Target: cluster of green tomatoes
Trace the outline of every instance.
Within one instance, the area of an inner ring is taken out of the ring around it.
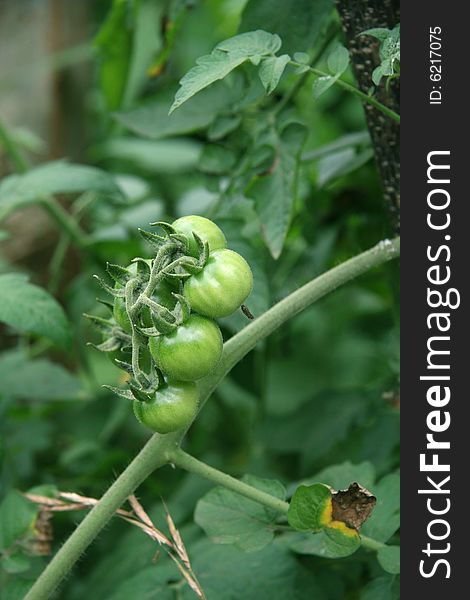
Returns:
[[[251,269],[242,256],[226,247],[226,240],[222,231],[214,222],[199,216],[184,216],[171,224],[159,223],[166,233],[165,237],[145,232],[140,233],[157,248],[154,259],[136,259],[126,268],[108,264],[108,271],[115,280],[115,287],[103,286],[115,297],[112,306],[113,318],[108,320],[92,317],[105,334],[104,342],[96,347],[110,353],[117,365],[129,373],[128,389],[110,388],[120,395],[132,400],[137,419],[152,430],[163,434],[178,430],[190,424],[197,412],[199,400],[197,381],[211,373],[217,366],[222,356],[223,342],[221,331],[215,319],[230,315],[240,307],[251,292],[253,281]]]

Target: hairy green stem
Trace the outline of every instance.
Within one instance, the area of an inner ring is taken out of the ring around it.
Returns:
[[[385,240],[368,250],[354,257],[335,267],[306,284],[282,300],[225,343],[222,358],[215,370],[199,382],[202,404],[210,396],[219,383],[233,367],[260,341],[266,337],[288,320],[328,293],[372,268],[397,257],[400,251],[400,241],[398,237],[392,240]]]
[[[227,488],[248,498],[284,514],[288,511],[289,505],[288,503],[270,494],[264,492],[202,462],[185,452],[181,448],[177,448],[170,452],[170,461],[176,466],[207,479],[217,484]]]
[[[400,124],[400,116],[394,111],[374,98],[374,97],[364,93],[356,87],[339,78],[335,78],[334,83],[361,99],[365,103],[371,105],[396,122]],[[328,73],[313,67],[308,67],[308,71],[320,77],[334,77]],[[290,61],[290,64],[297,67],[301,67],[306,66],[294,61]]]
[[[374,539],[366,536],[361,535],[361,545],[366,548],[373,551],[377,551],[386,546],[387,545]]]
[[[228,489],[285,515],[287,514],[290,504],[268,493],[262,491],[252,486],[210,466],[185,452],[180,448],[176,448],[168,453],[171,463],[187,471],[209,480]],[[377,551],[386,545],[385,544],[366,536],[361,536],[361,542],[362,546],[373,551]],[[292,530],[289,526],[285,529]]]
[[[370,147],[371,140],[368,131],[364,130],[347,134],[340,138],[332,142],[306,152],[301,157],[301,162],[306,163],[318,160],[332,153],[343,149],[366,144]]]
[[[399,239],[382,241],[372,248],[339,265],[308,283],[274,306],[260,317],[252,322],[225,344],[222,358],[216,370],[200,382],[199,387],[201,394],[201,408],[220,382],[235,364],[239,361],[262,340],[272,333],[275,329],[323,296],[356,277],[381,264],[398,257],[400,246]],[[80,556],[126,499],[151,472],[170,461],[186,432],[182,431],[162,436],[158,434],[153,435],[136,458],[130,464],[103,496],[99,503],[84,519],[58,552],[37,580],[24,600],[40,600],[47,599],[71,569]]]
[[[40,198],[40,203],[59,225],[63,231],[67,233],[80,249],[85,249],[88,245],[88,238],[74,220],[61,206],[54,198],[50,197]],[[17,147],[17,145],[11,137],[8,131],[0,120],[0,141],[18,173],[26,173],[29,169],[29,164]]]
[[[58,224],[62,230],[66,232],[78,247],[83,250],[89,250],[89,242],[88,237],[77,224],[74,219],[70,216],[54,198],[49,197],[40,199],[40,203],[51,216]]]
[[[78,559],[114,514],[116,510],[153,471],[167,462],[163,439],[157,436],[153,436],[119,477],[106,492],[95,507],[87,515],[60,549],[25,597],[25,600],[45,600],[50,596]]]

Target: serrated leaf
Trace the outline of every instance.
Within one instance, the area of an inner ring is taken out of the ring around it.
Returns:
[[[394,574],[400,574],[400,546],[386,546],[381,548],[380,548],[377,554],[377,559],[382,568],[389,573]]]
[[[0,220],[17,208],[34,202],[45,196],[58,193],[74,193],[89,190],[98,192],[108,195],[115,195],[121,197],[122,193],[111,175],[95,167],[72,164],[65,161],[56,161],[31,169],[26,174],[6,176],[0,184]]]
[[[286,54],[276,57],[271,57],[265,58],[261,64],[258,74],[267,94],[271,93],[275,90],[286,67],[290,60],[290,56]]]
[[[363,35],[369,35],[379,40],[380,44],[380,54],[381,64],[376,67],[372,74],[372,81],[377,87],[380,83],[382,77],[389,77],[395,75],[396,72],[399,72],[400,56],[400,26],[399,24],[391,30],[384,28],[374,28],[363,32]]]
[[[347,49],[343,46],[339,45],[329,54],[327,61],[328,68],[332,74],[339,77],[347,68],[349,63],[349,53]]]
[[[30,333],[43,336],[62,346],[66,346],[70,340],[70,331],[68,321],[62,308],[54,298],[41,288],[30,283],[25,275],[13,273],[0,275],[0,321],[5,323],[23,333]]]
[[[216,49],[209,55],[203,56],[196,61],[197,66],[191,69],[180,81],[181,86],[175,96],[175,99],[170,108],[169,114],[171,115],[176,109],[193,96],[206,87],[218,80],[222,79],[238,66],[242,64],[249,57],[237,55],[233,56],[225,52]]]
[[[14,350],[0,355],[0,396],[11,398],[25,399],[29,401],[36,400],[44,401],[63,400],[73,400],[84,398],[85,393],[81,382],[61,365],[53,363],[44,358],[36,359],[30,359],[21,351]]]
[[[214,542],[224,544],[233,544],[246,552],[256,551],[261,549],[272,541],[274,537],[273,525],[278,515],[276,511],[244,497],[223,487],[216,487],[208,493],[198,502],[195,513],[195,521]],[[248,475],[242,479],[246,483],[281,499],[285,499],[285,488],[279,481],[263,479]]]
[[[175,99],[170,109],[169,114],[197,93],[218,80],[222,79],[237,67],[246,61],[254,57],[262,57],[276,52],[281,46],[280,37],[261,30],[257,30],[232,37],[218,44],[211,54],[200,57],[196,62],[196,67],[192,68],[180,81],[180,88],[176,94]]]
[[[299,486],[292,497],[289,507],[288,516],[288,523],[295,529],[301,531],[317,531],[323,528],[326,524],[325,515],[331,502],[332,495],[330,489],[324,484],[319,483],[308,486]]]
[[[277,155],[269,172],[256,178],[251,186],[246,190],[246,195],[254,200],[261,227],[263,237],[273,257],[277,259],[281,253],[290,223],[291,215],[297,191],[297,174],[301,150],[306,138],[306,129],[301,123],[291,123],[281,132],[277,147]]]
[[[37,511],[36,506],[22,496],[19,492],[12,490],[6,496],[0,505],[0,549],[4,550],[10,547],[13,543],[27,535],[32,529],[36,517]]]
[[[262,57],[271,54],[275,54],[280,48],[282,43],[281,38],[277,35],[259,29],[257,30],[239,34],[219,43],[216,48],[235,55],[239,55],[247,57],[258,56]]]

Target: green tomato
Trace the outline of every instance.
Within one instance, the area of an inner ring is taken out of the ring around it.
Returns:
[[[162,434],[164,434],[176,431],[190,424],[193,419],[196,415],[199,401],[199,395],[196,384],[189,382],[179,382],[170,380],[157,391],[153,399],[148,402],[134,401],[133,406],[135,415],[138,420],[152,430]]]
[[[149,349],[158,367],[167,375],[172,378],[183,381],[195,381],[203,377],[212,371],[218,363],[222,354],[223,344],[222,334],[217,324],[210,319],[192,313],[187,320],[174,331],[166,335],[155,336],[149,339]]]
[[[215,223],[208,219],[197,215],[188,215],[180,218],[173,222],[173,227],[178,231],[188,236],[189,244],[189,252],[193,257],[198,257],[199,253],[199,249],[196,241],[192,233],[194,232],[204,241],[208,243],[210,251],[221,249],[226,247],[226,239],[221,229]]]
[[[184,287],[184,294],[194,311],[207,317],[218,318],[230,315],[244,302],[252,290],[253,282],[253,276],[249,265],[241,255],[229,249],[223,249],[212,252],[209,256],[208,260],[202,271],[186,280]]]

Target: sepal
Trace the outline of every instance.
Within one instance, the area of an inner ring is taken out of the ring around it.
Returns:
[[[99,284],[104,290],[110,294],[115,297],[124,297],[125,293],[123,288],[114,288],[110,287],[102,278],[95,274],[92,276],[97,280]]]
[[[106,269],[111,278],[117,283],[123,286],[130,279],[131,273],[125,268],[118,265],[107,262],[106,265]]]

